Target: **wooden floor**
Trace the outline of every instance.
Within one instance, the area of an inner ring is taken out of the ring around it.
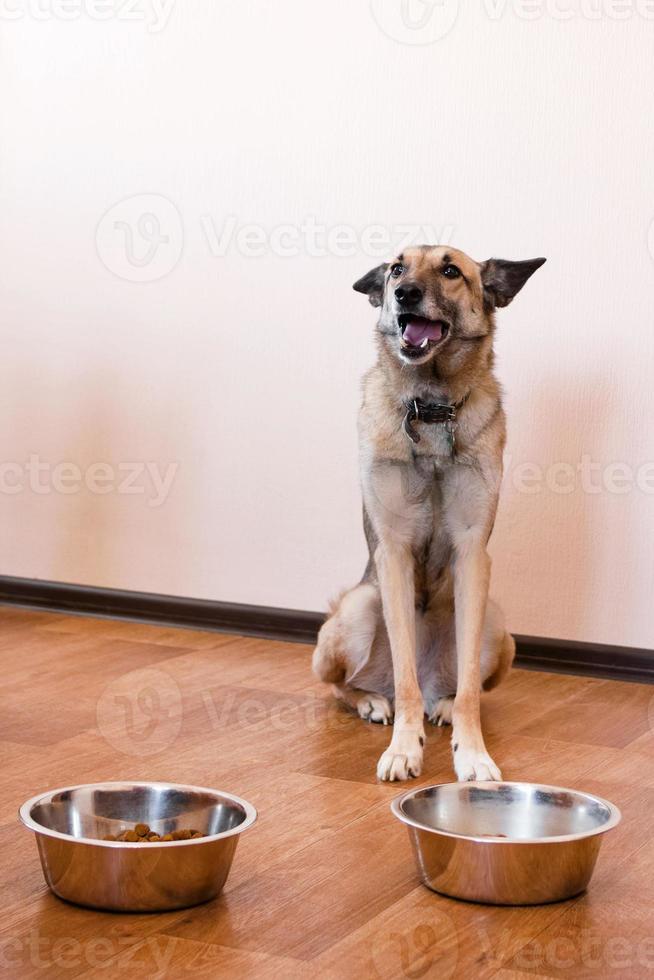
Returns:
[[[488,745],[506,778],[537,780],[595,791],[617,803],[623,811],[623,825],[606,838],[590,892],[574,901],[536,908],[495,908],[443,899],[418,885],[406,831],[390,816],[388,803],[401,787],[376,783],[375,764],[389,737],[389,730],[363,723],[335,705],[311,676],[307,646],[0,608],[0,644],[2,655],[0,878],[4,907],[0,921],[0,976],[26,977],[298,977],[517,978],[529,976],[634,977],[654,975],[654,687],[518,671],[483,703]],[[257,806],[260,820],[241,840],[227,887],[218,901],[188,911],[154,915],[111,915],[77,908],[56,899],[45,889],[33,837],[17,823],[16,808],[27,798],[45,789],[82,782],[139,778],[211,785],[245,796]],[[452,779],[448,730],[429,728],[422,783]]]

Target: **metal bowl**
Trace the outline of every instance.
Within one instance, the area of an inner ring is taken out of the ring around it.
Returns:
[[[558,901],[577,894],[586,888],[593,872],[603,834],[617,825],[622,817],[618,808],[599,797],[559,787],[519,782],[465,782],[437,785],[408,792],[391,803],[392,813],[407,826],[422,881],[431,889],[452,897],[491,904],[526,905]]]
[[[226,881],[240,834],[254,823],[258,814],[252,805],[236,796],[207,788],[165,783],[110,782],[67,787],[42,794],[25,802],[18,813],[26,827],[35,833],[46,883],[56,895],[71,902],[100,909],[138,912],[180,909],[217,897]],[[149,843],[104,842],[103,836],[116,833],[141,821],[162,835],[177,829],[196,829],[207,836],[189,840]]]

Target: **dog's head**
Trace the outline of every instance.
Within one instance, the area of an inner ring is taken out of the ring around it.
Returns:
[[[448,347],[464,347],[489,335],[493,328],[493,310],[508,305],[533,273],[545,262],[544,258],[521,261],[493,259],[478,263],[459,250],[445,246],[429,246],[423,245],[406,249],[392,261],[378,266],[354,283],[353,289],[368,295],[371,305],[381,308],[378,326],[392,352],[404,363],[424,364]]]

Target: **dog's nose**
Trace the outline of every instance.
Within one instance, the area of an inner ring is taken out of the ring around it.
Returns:
[[[398,302],[407,305],[415,305],[421,301],[423,294],[421,288],[414,283],[405,283],[395,289],[394,295]]]

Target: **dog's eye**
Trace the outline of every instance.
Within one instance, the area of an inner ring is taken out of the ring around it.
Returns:
[[[399,277],[404,271],[404,267],[399,263],[396,263],[391,266],[391,275],[395,278]]]
[[[452,264],[448,264],[443,268],[442,273],[446,278],[451,279],[455,279],[461,277],[461,273],[457,266]]]

